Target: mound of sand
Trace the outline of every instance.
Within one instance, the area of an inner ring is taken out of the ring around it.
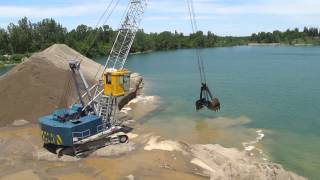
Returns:
[[[82,71],[89,82],[93,83],[97,71],[101,65],[89,59],[67,46],[62,44],[56,44],[43,51],[35,54],[26,61],[18,65],[5,75],[0,78],[0,127],[9,124],[18,119],[24,119],[32,122],[36,122],[38,117],[51,113],[55,109],[62,105],[62,100],[63,95],[66,91],[66,85],[70,78],[70,73],[68,63],[68,61],[74,59],[82,61],[81,66]],[[69,90],[67,98],[63,99],[64,104],[69,104],[74,101],[75,91]],[[73,81],[70,82],[73,86]]]

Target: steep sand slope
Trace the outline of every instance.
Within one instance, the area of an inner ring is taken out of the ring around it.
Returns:
[[[35,54],[26,61],[18,65],[5,75],[0,78],[0,126],[6,125],[17,119],[25,119],[32,122],[36,121],[38,117],[50,113],[53,109],[58,108],[61,104],[61,99],[65,90],[65,85],[70,76],[68,61],[73,59],[82,60],[81,68],[88,81],[92,83],[97,72],[97,71],[101,65],[89,59],[67,46],[62,44],[56,44],[43,51]],[[70,103],[75,96],[75,92],[69,89],[69,96],[63,100]]]

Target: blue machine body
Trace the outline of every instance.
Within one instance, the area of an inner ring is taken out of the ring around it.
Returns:
[[[50,115],[39,118],[39,122],[41,127],[42,138],[45,144],[52,144],[62,146],[73,146],[77,142],[81,140],[94,135],[103,131],[103,126],[101,118],[95,115],[81,115],[82,105],[78,104],[74,104],[71,109],[61,109],[57,110]]]

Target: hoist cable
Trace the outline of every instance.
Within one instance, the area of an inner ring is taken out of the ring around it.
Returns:
[[[120,1],[121,0],[117,0],[114,6],[113,7],[111,12],[108,16],[104,22],[104,26],[110,18],[112,14],[118,5]],[[95,79],[97,79],[97,77],[102,67],[103,66],[99,66],[98,70],[97,70],[95,75],[94,78]]]
[[[95,31],[104,18],[105,18],[103,25],[105,25],[114,11],[114,10],[119,3],[120,0],[117,0],[117,1],[111,10],[110,12],[110,9],[114,3],[114,0],[111,0],[101,16],[100,17],[95,26],[95,30],[94,28]],[[64,93],[61,94],[59,105],[62,106],[67,106],[67,96],[69,96],[71,91],[71,77],[68,72],[66,75],[66,80],[63,90],[64,88]],[[90,42],[88,47],[84,55],[86,55],[92,47],[97,38],[97,32],[95,32],[95,35],[92,41]],[[91,34],[90,33],[88,40],[93,32],[94,34],[94,31],[93,30]],[[80,58],[79,57],[79,55],[77,55],[76,59]],[[84,60],[82,59],[81,58],[80,63]],[[106,16],[106,19],[105,17]]]
[[[112,3],[113,5],[114,0],[111,0],[110,3],[109,3],[107,8],[104,12],[100,17],[97,23],[96,24],[94,29],[96,30],[105,16],[106,16],[106,17],[102,25],[102,26],[106,25],[109,20],[115,9],[118,5],[120,0],[117,0],[111,10],[110,12],[110,10]],[[93,31],[92,30],[92,34],[95,33],[94,39],[91,41],[84,55],[86,55],[93,46],[96,41],[97,37],[98,37],[98,33]],[[79,62],[81,63],[83,59]],[[107,13],[107,17],[106,15]]]
[[[193,0],[186,0],[188,8],[189,18],[190,16],[190,21],[192,28],[193,35],[194,33],[195,35],[198,31],[198,28],[196,20],[196,15],[194,9],[194,5]],[[201,83],[206,83],[206,77],[202,55],[201,55],[199,47],[196,47],[196,55],[198,66],[199,71],[200,75]]]
[[[193,13],[192,15],[191,10],[192,12],[189,0],[186,0],[188,8],[189,18],[190,16],[190,21],[192,29],[192,32],[195,33],[196,29],[196,25],[193,20],[194,20],[193,17]],[[201,82],[203,82],[203,78],[202,73],[201,64],[199,60],[197,53],[196,55],[198,66],[199,71],[200,75]]]
[[[119,24],[118,27],[121,28],[122,24],[123,21],[126,15],[129,10],[130,6],[130,3],[128,3],[128,4],[124,12],[125,12],[123,15]],[[97,71],[95,75],[95,78],[93,79],[96,79],[101,70],[102,66],[100,66]],[[103,77],[103,73],[102,73],[99,79],[100,81]],[[103,71],[107,70],[106,69],[106,64],[103,68]],[[109,56],[110,54],[112,50],[113,49],[110,49]],[[117,37],[115,37],[115,40],[114,38],[113,42],[115,41]]]
[[[200,67],[202,72],[203,80],[205,80],[201,83],[206,83],[206,76],[204,66],[204,62],[200,51],[198,47],[197,51],[197,55],[200,62]],[[195,29],[196,27],[195,31],[198,32],[198,28],[196,19],[196,15],[195,13],[193,0],[190,0],[191,4],[191,10],[193,17],[193,21],[195,25]]]

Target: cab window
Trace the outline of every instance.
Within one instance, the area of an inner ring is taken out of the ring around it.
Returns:
[[[130,75],[125,75],[123,80],[124,82],[123,81],[124,85],[124,90],[127,91],[129,90],[130,86]]]
[[[111,84],[111,73],[106,73],[106,84]]]
[[[124,81],[123,75],[122,75],[120,76],[119,77],[119,84],[122,85],[123,85]]]

